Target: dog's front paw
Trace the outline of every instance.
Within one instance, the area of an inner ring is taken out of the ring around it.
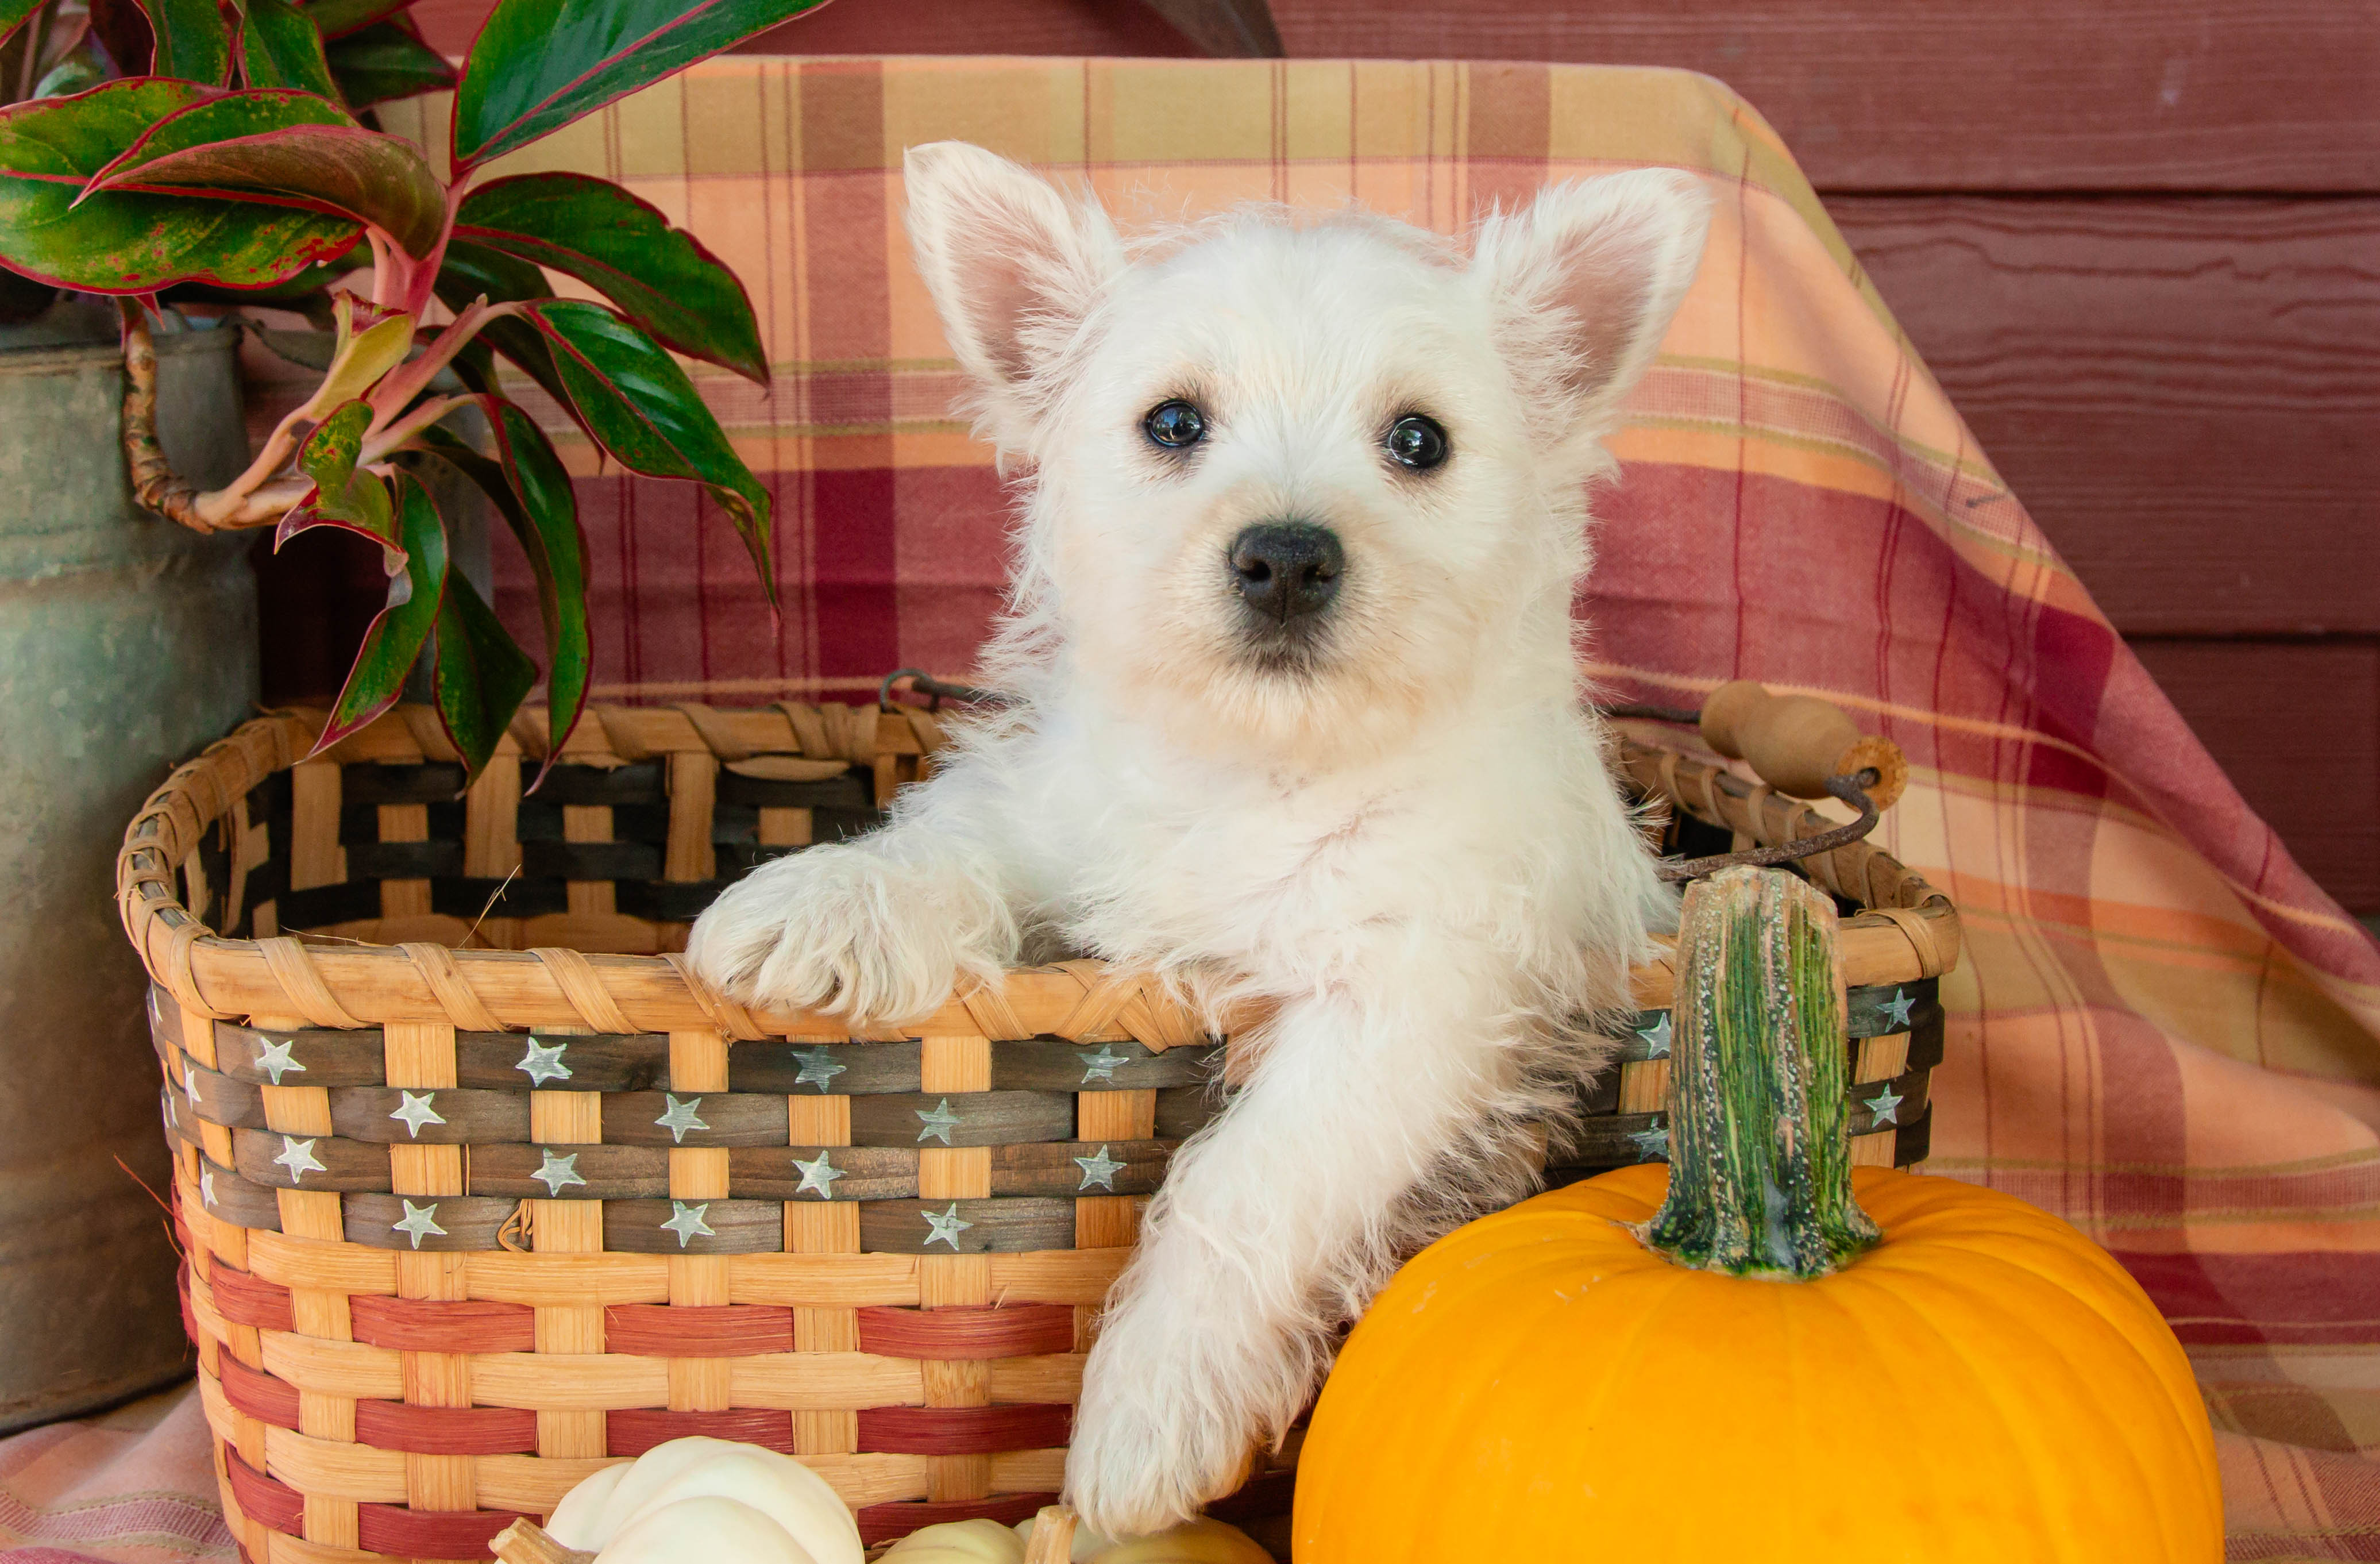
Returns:
[[[911,1020],[932,1012],[947,1000],[960,973],[987,976],[1002,966],[1001,919],[981,887],[865,850],[825,845],[770,862],[727,890],[696,923],[687,946],[687,959],[699,976],[739,1004],[820,1011],[842,1017],[856,1028]]]
[[[1203,1505],[1237,1490],[1249,1472],[1254,1434],[1223,1376],[1205,1372],[1186,1338],[1167,1339],[1135,1326],[1127,1313],[1111,1316],[1087,1365],[1083,1397],[1077,1408],[1065,1471],[1065,1497],[1090,1528],[1115,1538],[1155,1533],[1196,1515]]]

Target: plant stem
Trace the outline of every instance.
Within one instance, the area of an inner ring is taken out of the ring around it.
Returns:
[[[184,482],[173,470],[156,434],[157,365],[153,340],[143,307],[137,299],[120,299],[118,304],[127,385],[121,414],[121,441],[135,497],[142,506],[176,522],[203,533],[214,529],[197,515],[195,486]]]
[[[489,305],[483,295],[448,324],[419,358],[398,368],[383,378],[371,396],[375,434],[397,417],[490,320],[522,312],[520,304]]]
[[[395,283],[393,260],[395,250],[376,228],[366,226],[365,235],[373,261],[373,276],[370,302],[376,306],[393,307],[401,296]]]
[[[358,459],[359,464],[366,465],[384,459],[416,435],[456,409],[475,399],[468,397],[438,397],[425,400],[406,416],[382,430],[369,434]]]
[[[302,501],[314,486],[310,479],[274,481],[296,448],[295,426],[301,414],[285,416],[250,466],[226,488],[201,493],[174,471],[156,433],[157,368],[153,337],[142,305],[129,299],[118,301],[128,389],[122,406],[122,446],[134,495],[140,504],[178,524],[202,533],[270,525]]]
[[[1741,866],[1693,884],[1687,891],[1677,959],[1670,1141],[1670,1181],[1664,1205],[1637,1236],[1676,1264],[1738,1276],[1809,1279],[1832,1273],[1880,1240],[1880,1232],[1851,1193],[1844,1008],[1836,913],[1827,896],[1792,874]]]
[[[47,42],[50,22],[55,7],[55,0],[44,0],[24,22],[24,53],[20,79],[13,102],[22,102],[31,98],[34,87],[41,78],[40,59]]]

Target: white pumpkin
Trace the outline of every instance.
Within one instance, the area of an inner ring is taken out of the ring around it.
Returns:
[[[1015,1532],[995,1521],[978,1519],[965,1521],[938,1523],[918,1529],[897,1542],[880,1558],[879,1564],[896,1559],[899,1564],[1024,1564],[1026,1548],[1020,1532],[1028,1533],[1034,1522],[1027,1521]]]
[[[1075,1564],[1273,1564],[1272,1556],[1238,1529],[1220,1521],[1198,1517],[1162,1533],[1111,1544],[1092,1533],[1092,1542],[1106,1545],[1094,1554],[1075,1553]],[[1078,1532],[1077,1549],[1084,1534]]]
[[[686,1437],[659,1445],[634,1461],[603,1469],[574,1487],[555,1508],[545,1530],[563,1547],[597,1556],[605,1564],[861,1564],[865,1553],[853,1514],[824,1479],[795,1459],[760,1447],[705,1437]]]

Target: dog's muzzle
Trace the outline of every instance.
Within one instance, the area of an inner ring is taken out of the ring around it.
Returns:
[[[1267,639],[1304,633],[1335,597],[1345,566],[1344,550],[1335,532],[1309,522],[1265,522],[1245,528],[1233,541],[1228,556],[1232,586],[1250,614],[1251,629]]]

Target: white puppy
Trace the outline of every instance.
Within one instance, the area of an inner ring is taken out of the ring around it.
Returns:
[[[936,1009],[961,981],[991,980],[1035,939],[1165,972],[1205,1005],[1269,1001],[1245,1089],[1175,1159],[1089,1358],[1066,1481],[1087,1522],[1114,1535],[1158,1529],[1233,1487],[1256,1442],[1280,1439],[1317,1384],[1330,1341],[1412,1244],[1528,1186],[1522,1125],[1558,1111],[1554,1086],[1601,1062],[1580,1018],[1629,1007],[1626,971],[1673,911],[1601,756],[1602,730],[1580,706],[1572,596],[1587,563],[1585,483],[1612,466],[1600,447],[1696,269],[1708,203],[1692,177],[1649,170],[1561,185],[1478,226],[1468,254],[1385,218],[1257,210],[1125,243],[1099,209],[977,147],[940,142],[907,154],[908,231],[987,435],[1026,470],[1013,611],[986,656],[989,679],[1018,703],[972,728],[877,835],[773,861],[726,893],[693,931],[695,968],[735,999],[817,1008],[881,1028]]]

